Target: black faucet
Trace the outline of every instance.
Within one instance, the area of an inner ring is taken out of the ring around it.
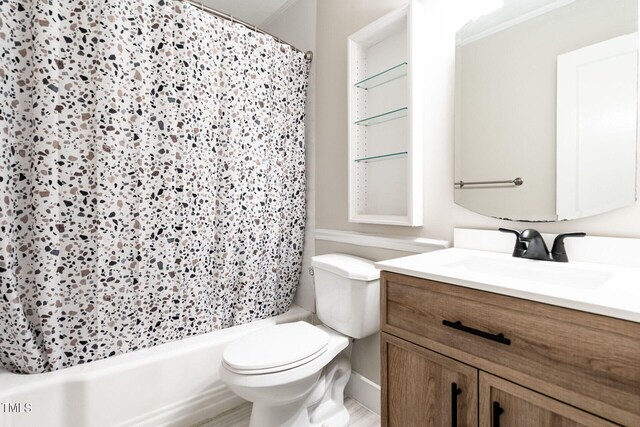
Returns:
[[[568,257],[565,250],[564,241],[565,237],[583,237],[587,234],[582,232],[560,234],[556,236],[550,253],[544,240],[539,232],[533,229],[526,229],[521,233],[516,230],[501,228],[498,231],[512,233],[516,235],[516,242],[513,253],[513,257],[526,258],[526,259],[561,262],[568,262]]]
[[[554,241],[551,252],[551,256],[555,262],[568,262],[569,260],[566,251],[565,252],[564,239],[567,237],[585,237],[587,233],[581,232],[575,232],[571,233],[566,233],[557,235]]]
[[[521,233],[520,240],[527,243],[527,248],[521,257],[528,259],[536,260],[553,261],[553,259],[548,249],[544,240],[539,232],[533,229],[526,229]]]
[[[499,228],[499,231],[504,232],[511,233],[515,234],[516,238],[514,249],[512,255],[514,257],[521,257],[527,249],[527,246],[525,242],[520,240],[521,234],[518,230],[503,228]]]

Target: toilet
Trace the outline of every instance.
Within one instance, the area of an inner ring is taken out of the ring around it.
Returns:
[[[369,336],[379,331],[379,272],[370,260],[344,254],[328,254],[312,257],[314,275],[316,303],[316,313],[323,325],[314,326],[306,322],[297,322],[270,326],[251,333],[230,344],[224,351],[220,371],[221,378],[229,388],[241,397],[253,403],[250,427],[299,427],[314,426],[342,427],[349,425],[349,415],[344,405],[344,389],[350,377],[350,359],[351,341]]]

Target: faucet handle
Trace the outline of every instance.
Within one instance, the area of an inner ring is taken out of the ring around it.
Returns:
[[[521,233],[517,230],[505,228],[499,228],[498,230],[501,232],[511,233],[516,235],[516,241],[512,255],[514,257],[521,257],[527,249],[527,246],[525,242],[521,241],[520,236],[521,238]]]
[[[530,228],[525,230],[521,233],[520,239],[524,241],[530,241],[535,239],[539,239],[543,240],[541,235],[539,231],[538,231],[534,229]]]
[[[568,237],[585,237],[587,233],[581,232],[575,232],[571,233],[565,233],[557,235],[554,241],[553,246],[551,252],[551,256],[555,262],[568,262],[568,257],[566,252],[564,243],[564,239]]]

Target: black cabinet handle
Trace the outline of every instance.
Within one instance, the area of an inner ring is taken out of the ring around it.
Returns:
[[[511,344],[511,340],[505,337],[503,333],[496,334],[496,335],[463,325],[461,321],[452,322],[447,320],[443,320],[442,323],[443,325],[468,333],[487,339],[498,342],[502,344],[509,345]]]
[[[457,399],[458,395],[462,393],[462,389],[458,387],[456,382],[452,383],[451,384],[451,427],[458,427]]]
[[[500,427],[500,417],[504,410],[497,401],[493,401],[493,427]]]

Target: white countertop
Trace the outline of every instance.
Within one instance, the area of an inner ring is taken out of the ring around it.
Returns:
[[[376,267],[386,271],[433,280],[471,288],[588,312],[640,323],[640,268],[574,261],[563,263],[514,258],[509,254],[471,249],[452,248],[375,263]]]

